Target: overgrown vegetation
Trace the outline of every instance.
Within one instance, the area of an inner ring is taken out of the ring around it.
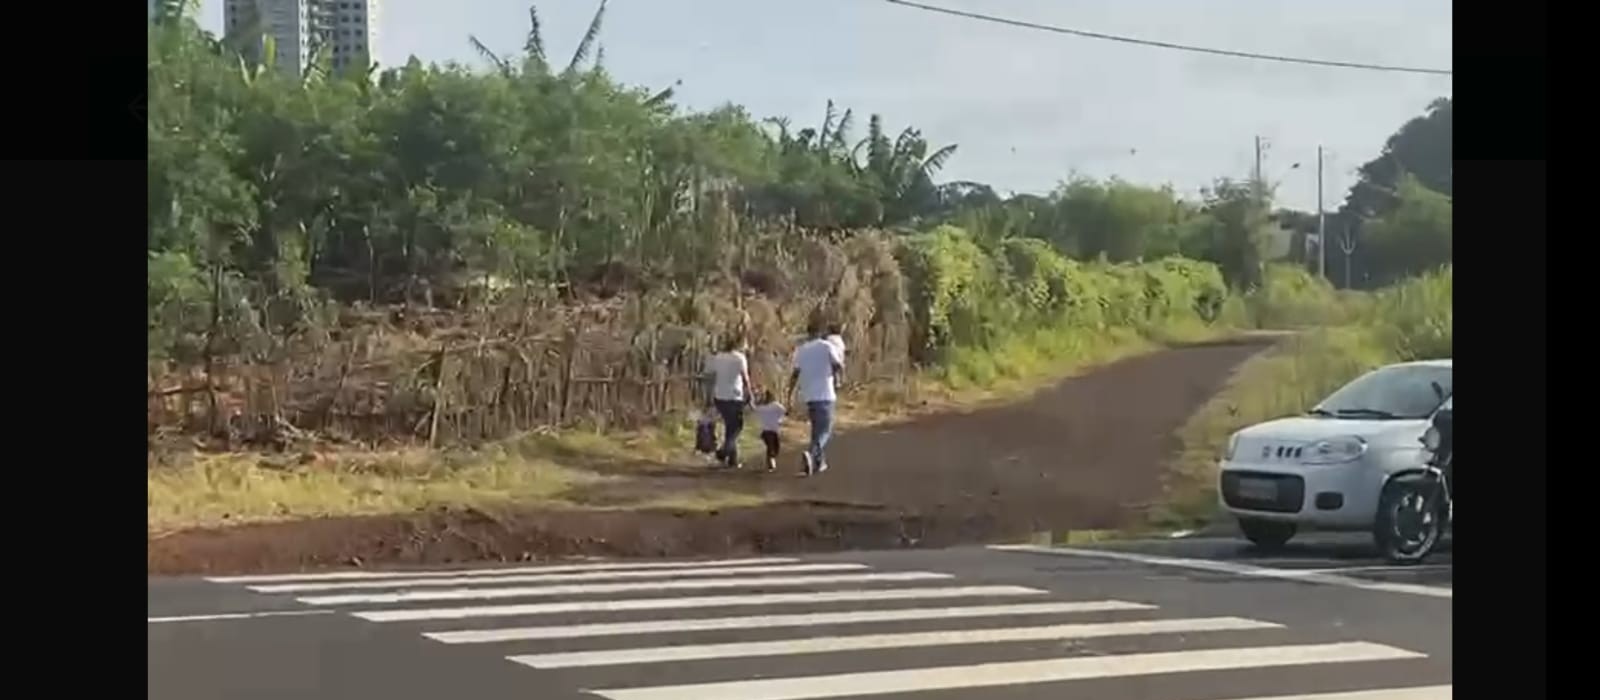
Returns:
[[[1373,294],[1370,299],[1338,298],[1324,284],[1318,293],[1327,305],[1319,312],[1329,318],[1348,317],[1346,323],[1306,331],[1243,366],[1226,389],[1192,417],[1180,433],[1182,448],[1167,474],[1167,500],[1150,515],[1155,525],[1178,528],[1207,522],[1217,513],[1215,466],[1231,433],[1250,425],[1303,412],[1343,384],[1370,369],[1396,362],[1451,357],[1453,348],[1453,267],[1446,267]]]
[[[1000,380],[1033,378],[1158,337],[1166,338],[1216,321],[1228,293],[1218,266],[1175,257],[1144,264],[1081,263],[1066,257],[1041,239],[1009,238],[987,250],[965,230],[946,225],[902,241],[901,257],[906,269],[913,314],[911,351],[919,361],[942,368],[942,375],[953,387],[988,387]]]

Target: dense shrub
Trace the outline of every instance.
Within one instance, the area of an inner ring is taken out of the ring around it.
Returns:
[[[904,240],[898,251],[911,305],[913,352],[919,363],[950,362],[954,351],[965,351],[970,363],[972,351],[991,350],[1026,336],[1038,343],[1057,344],[1039,333],[1063,333],[1082,336],[1122,330],[1144,333],[1174,324],[1217,321],[1228,292],[1216,265],[1176,257],[1138,264],[1084,263],[1065,257],[1045,241],[1028,238],[1007,238],[987,250],[968,231],[949,225]]]
[[[999,288],[995,261],[982,250],[965,231],[951,226],[940,226],[932,231],[904,239],[899,251],[899,258],[906,280],[912,318],[911,342],[913,357],[920,362],[935,361],[942,350],[953,345],[982,344],[986,335],[983,317],[984,303],[994,299]]]
[[[1453,266],[1445,266],[1435,272],[1408,280],[1378,293],[1368,314],[1367,324],[1372,328],[1380,343],[1391,352],[1396,360],[1419,360],[1451,357],[1453,352]]]
[[[1348,320],[1352,308],[1329,283],[1295,264],[1272,264],[1265,267],[1262,285],[1249,292],[1244,301],[1248,311],[1248,323],[1259,328],[1299,328],[1335,324]]]

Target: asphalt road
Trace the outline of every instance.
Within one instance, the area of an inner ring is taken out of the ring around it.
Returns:
[[[971,549],[861,553],[711,562],[591,563],[394,574],[355,573],[249,580],[151,579],[148,584],[148,696],[164,700],[272,699],[464,699],[759,700],[826,698],[1065,700],[1433,700],[1450,698],[1452,621],[1448,553],[1428,567],[1403,572],[1385,568],[1355,541],[1310,539],[1279,556],[1265,556],[1226,538],[1127,543],[1093,550]]]

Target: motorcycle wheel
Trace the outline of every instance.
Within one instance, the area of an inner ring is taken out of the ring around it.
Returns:
[[[1374,541],[1381,554],[1392,563],[1403,565],[1420,563],[1434,551],[1442,537],[1447,517],[1439,503],[1428,503],[1421,483],[1409,480],[1392,482],[1385,486],[1381,496],[1374,531]]]

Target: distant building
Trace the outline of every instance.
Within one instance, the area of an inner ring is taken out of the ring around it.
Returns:
[[[325,29],[329,52],[334,68],[343,68],[350,65],[369,65],[379,61],[379,25],[381,14],[381,0],[320,0],[317,4],[321,6],[323,23],[318,26]]]
[[[224,33],[244,31],[257,23],[263,36],[273,38],[276,68],[285,75],[300,75],[318,50],[326,53],[335,69],[362,62],[363,55],[368,63],[377,61],[378,26],[381,6],[380,0],[224,0]]]

